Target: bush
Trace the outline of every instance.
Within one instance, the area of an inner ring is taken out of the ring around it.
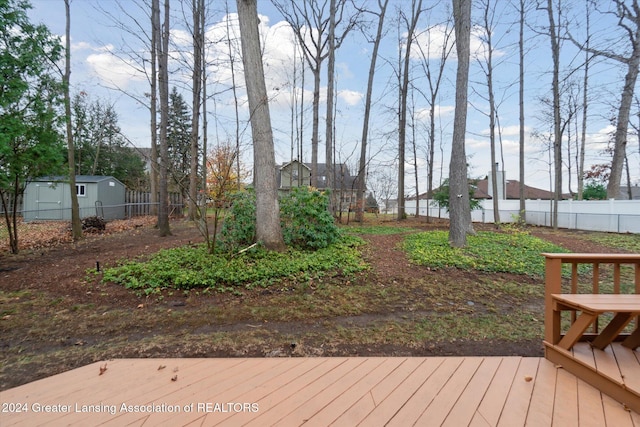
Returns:
[[[226,251],[233,251],[250,245],[255,241],[256,205],[255,192],[251,190],[236,193],[231,196],[231,207],[226,213],[221,232],[220,244]]]
[[[288,193],[280,198],[280,214],[283,238],[287,245],[297,249],[314,250],[326,247],[337,241],[340,236],[340,232],[328,210],[328,193],[305,188],[294,188]],[[234,196],[231,207],[226,215],[221,232],[221,246],[227,251],[234,251],[250,245],[255,241],[256,204],[254,191],[246,191]]]
[[[300,249],[315,249],[324,248],[337,241],[340,235],[338,227],[328,209],[329,193],[316,190],[305,187],[291,188],[291,191],[280,199],[280,216],[284,240],[287,245]]]

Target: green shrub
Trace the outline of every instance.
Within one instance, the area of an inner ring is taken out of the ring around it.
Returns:
[[[305,187],[294,188],[288,193],[280,198],[280,216],[284,242],[290,247],[300,249],[314,249],[324,248],[337,241],[340,236],[339,230],[328,210],[328,194]],[[235,251],[251,244],[255,241],[256,203],[254,191],[241,192],[234,196],[231,207],[225,218],[221,233],[221,245],[227,251]]]
[[[307,187],[294,188],[280,199],[280,215],[284,241],[289,246],[300,249],[315,249],[324,248],[334,243],[340,236],[339,229],[328,209],[329,193],[311,189]]]
[[[225,215],[225,217],[221,231],[220,243],[222,248],[227,251],[233,251],[250,245],[255,241],[256,229],[255,231],[256,217],[256,203],[255,192],[251,190],[235,193],[231,198],[231,206]]]

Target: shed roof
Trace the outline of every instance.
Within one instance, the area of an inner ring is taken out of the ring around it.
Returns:
[[[119,182],[122,184],[118,179],[112,176],[90,175],[76,175],[75,179],[77,183],[96,183],[108,180],[111,180]],[[32,182],[68,182],[68,176],[47,176],[45,177],[39,177],[32,180]]]

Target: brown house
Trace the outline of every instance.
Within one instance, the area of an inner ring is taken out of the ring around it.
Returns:
[[[277,182],[279,191],[287,191],[295,187],[310,186],[311,180],[311,164],[294,160],[277,167]],[[356,186],[356,177],[350,175],[348,167],[344,164],[336,164],[334,167],[334,184],[332,189],[332,194],[334,198],[334,202],[339,204],[340,209],[347,210],[351,204],[356,202],[357,189]],[[317,186],[319,190],[327,190],[327,168],[325,163],[318,163],[317,168],[318,169]]]

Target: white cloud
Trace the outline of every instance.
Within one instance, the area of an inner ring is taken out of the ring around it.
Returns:
[[[357,105],[363,100],[364,96],[361,92],[354,91],[344,89],[346,90],[338,90],[338,97],[344,101],[350,106]]]
[[[89,65],[91,69],[101,80],[110,85],[114,85],[121,89],[126,88],[132,81],[141,81],[145,79],[144,73],[141,72],[133,62],[127,59],[118,57],[113,51],[113,46],[109,45],[96,49],[103,52],[88,55],[86,61]]]

